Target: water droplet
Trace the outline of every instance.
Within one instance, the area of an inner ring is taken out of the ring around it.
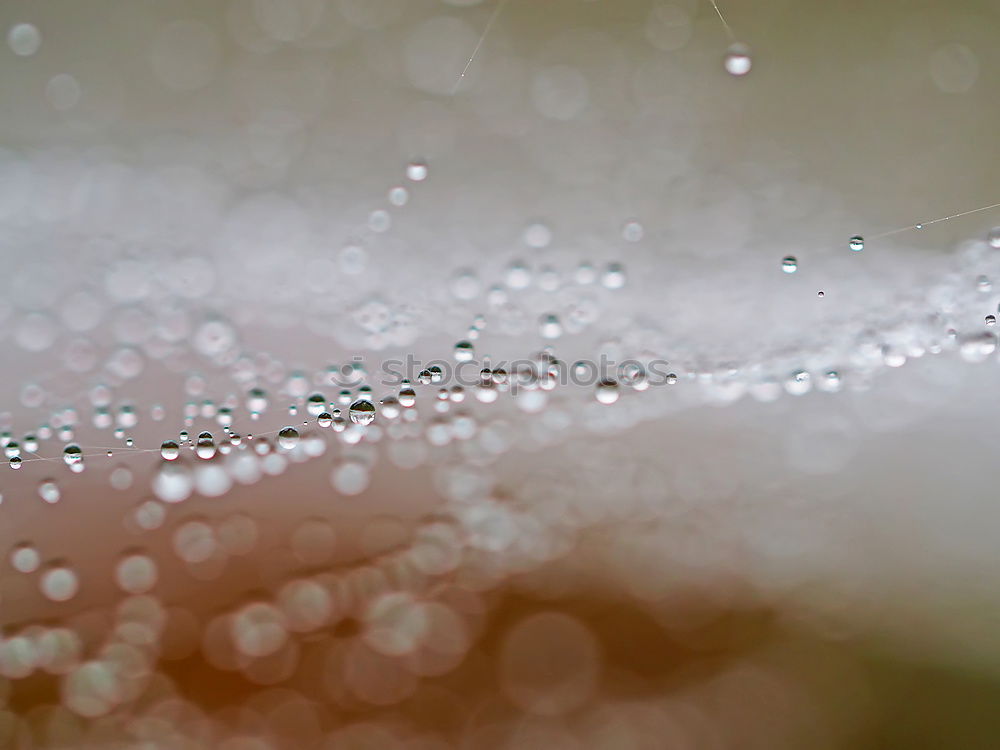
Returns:
[[[793,256],[786,256],[782,261],[782,269],[784,273],[791,274],[797,272],[797,259]]]
[[[1000,226],[991,229],[987,236],[988,245],[995,249],[1000,249]]]
[[[170,461],[176,460],[179,456],[180,449],[178,443],[172,440],[166,440],[161,443],[160,452],[163,459]]]
[[[406,172],[407,178],[415,182],[420,182],[426,179],[428,175],[428,167],[425,161],[419,160],[413,160],[407,165]]]
[[[416,402],[416,392],[408,383],[401,386],[398,395],[399,402],[403,407],[408,408],[414,406]]]
[[[636,220],[630,220],[625,223],[622,230],[622,236],[625,241],[630,242],[638,242],[642,240],[644,235],[644,229],[641,223]]]
[[[801,395],[807,393],[811,388],[811,378],[808,372],[804,370],[797,370],[789,375],[784,384],[785,390],[792,395]]]
[[[574,275],[576,283],[580,285],[588,285],[594,283],[597,278],[597,273],[592,264],[583,261],[577,268]]]
[[[858,252],[864,250],[864,241],[863,237],[859,235],[855,235],[850,238],[849,242],[849,246],[852,251]]]
[[[55,504],[61,499],[61,492],[53,480],[46,480],[40,483],[38,490],[40,497],[46,502],[50,504]]]
[[[404,206],[408,202],[409,196],[408,190],[405,187],[397,186],[390,189],[387,196],[388,200],[393,206],[400,207]]]
[[[996,323],[996,316],[992,314],[985,316],[985,324],[988,326],[994,326]]]
[[[67,601],[73,598],[79,590],[79,581],[75,571],[58,563],[44,572],[39,581],[39,586],[43,595],[52,601],[59,602]]]
[[[41,557],[37,549],[30,543],[25,542],[17,545],[11,550],[10,557],[10,562],[13,567],[20,572],[25,573],[31,573],[38,569],[41,562]]]
[[[293,449],[299,442],[300,437],[298,431],[294,428],[289,426],[280,430],[278,434],[278,442],[279,446],[287,450]]]
[[[625,284],[626,278],[623,266],[619,263],[614,262],[608,264],[601,279],[601,283],[605,288],[614,290],[622,288]]]
[[[531,273],[525,264],[519,261],[513,261],[507,268],[505,276],[505,282],[509,288],[518,290],[527,288],[531,283]]]
[[[456,343],[454,349],[454,357],[456,361],[461,362],[471,361],[474,357],[475,353],[473,344],[470,341],[464,340]]]
[[[332,415],[329,413],[324,411],[317,416],[316,420],[319,427],[324,428],[328,428],[331,426],[333,419]]]
[[[740,77],[745,75],[750,72],[752,65],[752,60],[749,47],[741,43],[733,43],[727,50],[724,60],[724,65],[727,72],[733,76]]]
[[[158,575],[156,562],[145,554],[131,553],[125,555],[118,563],[115,570],[115,578],[118,585],[125,592],[137,595],[149,591],[156,583]]]
[[[375,419],[376,411],[374,404],[370,401],[366,399],[358,399],[351,404],[349,411],[349,418],[353,423],[363,425],[368,425]]]
[[[382,209],[378,209],[371,212],[368,219],[368,226],[371,231],[378,233],[383,233],[389,230],[392,220],[388,211]]]
[[[562,325],[557,315],[553,314],[548,314],[542,316],[539,322],[539,331],[541,336],[546,339],[557,339],[562,335],[563,329]]]
[[[400,404],[396,397],[388,396],[380,401],[380,413],[387,419],[394,419],[398,417],[401,411]]]
[[[482,382],[477,385],[475,393],[477,400],[483,403],[492,403],[496,401],[499,395],[499,391],[492,381],[492,379],[487,382]]]
[[[34,55],[40,47],[41,43],[41,35],[37,27],[29,23],[19,23],[10,28],[7,35],[7,41],[10,48],[16,55],[24,57]]]
[[[196,455],[200,458],[206,460],[210,459],[214,457],[217,449],[212,435],[208,432],[202,432],[198,438],[196,446]]]
[[[599,403],[607,405],[615,403],[619,398],[619,387],[616,381],[608,379],[604,379],[597,384],[596,391],[596,398]]]
[[[247,410],[253,414],[259,414],[264,412],[268,406],[268,400],[266,392],[260,388],[253,388],[248,393],[246,405]]]
[[[76,444],[69,444],[64,447],[63,454],[63,458],[65,463],[70,466],[76,465],[82,463],[83,459],[83,455],[81,447]]]
[[[825,296],[825,292],[821,290],[817,292],[817,296],[820,298],[826,297]]]
[[[644,391],[648,389],[649,385],[644,368],[637,363],[628,363],[622,366],[620,378],[621,383],[632,388],[637,391]]]
[[[552,237],[551,229],[545,224],[541,222],[533,222],[526,227],[523,238],[526,245],[534,249],[541,249],[546,247],[551,243]]]

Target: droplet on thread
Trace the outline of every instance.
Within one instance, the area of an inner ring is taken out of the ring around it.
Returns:
[[[752,60],[749,47],[741,43],[734,43],[728,49],[724,59],[724,65],[727,72],[735,77],[741,77],[749,73],[752,67]]]

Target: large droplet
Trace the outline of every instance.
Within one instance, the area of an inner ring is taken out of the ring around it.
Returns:
[[[83,461],[83,456],[81,447],[76,444],[69,444],[64,447],[63,456],[64,461],[67,465],[71,466],[79,464]]]
[[[175,460],[178,458],[180,451],[178,443],[172,440],[167,440],[162,442],[160,449],[161,457],[166,460],[171,461]]]
[[[298,432],[295,428],[288,426],[279,431],[278,436],[278,445],[287,450],[291,450],[298,444],[300,437]]]
[[[370,401],[366,399],[358,399],[351,404],[349,411],[350,420],[355,424],[368,425],[375,419],[376,411],[374,404]]]

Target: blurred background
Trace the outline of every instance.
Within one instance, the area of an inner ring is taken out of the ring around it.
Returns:
[[[1000,561],[994,463],[1000,238],[998,7],[994,0],[864,2],[656,0],[90,0],[4,0],[0,7],[0,529],[0,748],[446,749],[451,748],[994,748],[1000,727]]]

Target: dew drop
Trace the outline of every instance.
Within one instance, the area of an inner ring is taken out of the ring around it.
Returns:
[[[325,395],[319,392],[315,392],[308,397],[306,407],[306,411],[310,416],[317,417],[321,414],[326,411],[326,400]]]
[[[727,50],[724,60],[724,65],[727,72],[736,77],[744,76],[751,71],[752,64],[752,60],[749,47],[741,43],[733,43]]]
[[[625,241],[634,243],[641,241],[644,235],[644,229],[642,224],[636,220],[630,220],[625,223],[622,230],[622,236]]]
[[[131,553],[123,557],[116,566],[115,573],[116,582],[121,589],[127,593],[134,594],[142,594],[152,589],[157,580],[158,573],[155,561],[145,554]]]
[[[368,425],[375,419],[376,411],[374,404],[370,401],[366,399],[358,399],[351,404],[349,411],[349,417],[352,423],[363,425]]]
[[[293,449],[299,442],[300,437],[298,432],[295,428],[288,426],[279,431],[278,436],[278,442],[279,446],[287,450]]]
[[[408,383],[401,386],[398,395],[398,400],[401,406],[408,408],[413,407],[416,402],[416,392]]]
[[[170,461],[176,460],[179,456],[180,449],[178,443],[172,440],[167,440],[162,442],[160,449],[161,458]]]
[[[550,340],[559,338],[562,334],[563,328],[558,316],[554,314],[548,314],[542,316],[539,322],[539,332],[542,337]]]
[[[53,480],[46,480],[40,483],[38,490],[40,497],[46,502],[50,504],[55,504],[61,499],[61,492]]]
[[[456,342],[454,349],[454,357],[457,362],[466,362],[471,361],[474,357],[475,353],[473,344],[467,340]]]
[[[425,161],[419,160],[413,160],[406,166],[406,175],[409,180],[416,182],[424,181],[428,175],[428,167]]]
[[[203,460],[211,459],[215,456],[217,449],[212,435],[208,432],[202,432],[199,436],[196,445],[196,455]]]
[[[380,413],[387,419],[396,419],[400,414],[400,409],[401,405],[397,398],[392,396],[388,396],[380,401]]]
[[[849,247],[852,251],[859,252],[864,249],[864,241],[863,237],[859,235],[855,235],[850,238],[849,243]]]
[[[22,573],[31,573],[38,569],[41,562],[41,557],[37,549],[28,542],[17,544],[11,551],[10,556],[10,563],[16,570]]]
[[[602,404],[609,405],[615,403],[619,398],[619,387],[616,381],[608,379],[604,379],[598,383],[595,391],[597,401]]]
[[[79,590],[79,582],[77,574],[71,569],[63,565],[55,565],[44,572],[39,582],[39,586],[43,595],[51,601],[62,602],[72,599]]]
[[[29,23],[19,23],[10,28],[7,35],[7,41],[10,48],[16,55],[24,57],[34,55],[40,47],[41,43],[41,35],[37,27]]]
[[[793,256],[787,256],[782,261],[782,271],[788,274],[796,273],[798,267],[797,264],[797,259]]]
[[[622,288],[625,284],[626,278],[623,266],[619,263],[609,263],[606,268],[601,280],[602,285],[608,289],[614,290]]]
[[[76,465],[82,463],[83,459],[82,448],[76,444],[69,444],[64,447],[63,454],[63,458],[65,463],[70,466]]]

